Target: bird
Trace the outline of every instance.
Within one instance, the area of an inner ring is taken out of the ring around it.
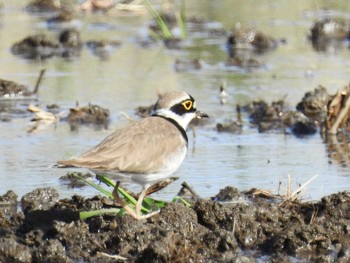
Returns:
[[[228,93],[227,95],[226,86],[227,86],[226,81],[223,81],[219,88],[220,96],[220,104],[222,104],[222,105],[226,103],[227,101]]]
[[[57,167],[71,167],[86,168],[98,175],[112,176],[117,178],[117,187],[121,181],[134,183],[143,186],[136,205],[135,211],[128,206],[119,199],[120,204],[125,210],[129,214],[136,219],[139,220],[152,216],[153,213],[142,215],[141,210],[143,200],[150,186],[169,177],[179,168],[186,156],[188,145],[188,138],[186,133],[186,129],[191,120],[198,118],[205,118],[210,117],[205,113],[197,110],[195,99],[185,91],[169,91],[158,95],[158,99],[152,109],[150,116],[131,123],[123,128],[117,130],[108,136],[99,144],[82,154],[67,160],[61,160],[57,162]]]

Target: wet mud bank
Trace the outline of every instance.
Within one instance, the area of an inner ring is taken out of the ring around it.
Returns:
[[[210,200],[197,200],[192,202],[192,207],[188,208],[181,203],[170,203],[156,215],[146,220],[137,221],[128,215],[117,217],[113,215],[98,216],[83,220],[79,219],[79,212],[113,207],[110,199],[99,196],[87,199],[80,196],[74,196],[69,199],[59,199],[56,189],[50,188],[37,189],[20,199],[21,209],[17,205],[17,195],[11,191],[0,197],[1,206],[0,215],[0,262],[187,262],[253,262],[257,259],[278,262],[314,261],[321,262],[350,262],[350,192],[343,192],[327,196],[316,202],[284,202],[278,197],[270,197],[255,191],[241,192],[232,187],[226,187]]]

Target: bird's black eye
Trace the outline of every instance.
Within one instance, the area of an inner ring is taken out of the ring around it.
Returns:
[[[188,99],[184,100],[181,102],[172,106],[170,109],[172,112],[176,113],[176,114],[181,116],[188,113],[195,112],[196,110],[195,105],[195,101],[191,98],[192,99]]]
[[[182,103],[182,104],[186,111],[187,109],[187,111],[191,110],[192,106],[193,106],[193,102],[191,100],[187,100],[183,102]]]

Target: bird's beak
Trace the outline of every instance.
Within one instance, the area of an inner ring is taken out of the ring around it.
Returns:
[[[196,118],[200,119],[201,118],[209,118],[209,116],[207,114],[200,111],[196,111]]]

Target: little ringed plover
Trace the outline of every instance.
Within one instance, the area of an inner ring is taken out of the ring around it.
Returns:
[[[126,211],[136,219],[142,219],[151,215],[141,215],[141,208],[143,200],[148,188],[153,184],[169,177],[179,168],[185,157],[188,145],[188,140],[186,132],[186,128],[192,119],[197,118],[208,117],[208,115],[196,109],[196,103],[193,97],[185,92],[181,91],[172,91],[160,95],[152,110],[152,115],[131,124],[121,129],[117,130],[106,138],[99,144],[86,152],[76,157],[66,160],[58,161],[58,167],[75,167],[86,168],[92,171],[97,175],[110,175],[116,177],[118,182],[131,182],[136,183],[142,186],[142,190],[137,202],[136,208],[136,212],[125,204],[121,204]]]

